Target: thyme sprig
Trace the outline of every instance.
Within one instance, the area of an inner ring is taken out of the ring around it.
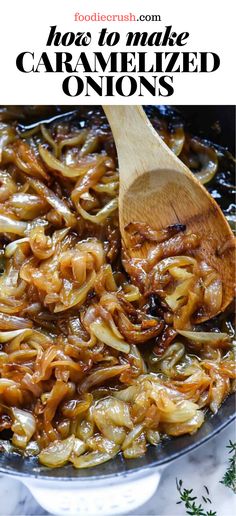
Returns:
[[[187,489],[183,487],[183,481],[176,479],[176,485],[180,496],[180,500],[176,502],[178,504],[185,503],[186,513],[191,516],[217,516],[216,511],[209,510],[205,510],[201,503],[198,502],[197,497],[193,495],[193,489]],[[228,467],[220,483],[233,490],[234,493],[236,493],[236,443],[234,443],[230,440],[227,446],[229,450],[228,454],[232,454],[229,458],[228,463]],[[205,504],[212,503],[209,497],[209,491],[206,485],[204,487],[207,495],[202,495],[202,498]]]
[[[220,483],[224,484],[227,487],[231,489],[235,494],[236,492],[236,443],[233,443],[230,439],[228,447],[227,445],[227,447],[229,450],[228,454],[233,454],[229,457],[228,462],[228,466],[226,471]]]
[[[207,511],[206,512],[202,505],[198,503],[197,498],[196,496],[193,496],[193,489],[187,489],[183,487],[183,482],[180,478],[180,480],[176,479],[176,483],[177,489],[180,495],[180,500],[176,503],[179,504],[183,503],[185,504],[186,512],[188,515],[195,516],[217,516],[216,512],[211,510]],[[211,500],[207,497],[204,496],[203,499],[205,503],[211,503]],[[206,490],[207,494],[209,494],[209,489],[205,486],[204,486]]]

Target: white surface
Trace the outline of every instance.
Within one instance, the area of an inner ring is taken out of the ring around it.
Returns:
[[[161,479],[160,485],[153,497],[144,505],[130,514],[143,516],[147,515],[158,516],[177,516],[186,515],[183,505],[176,505],[178,498],[175,483],[176,478],[182,478],[185,488],[194,488],[195,495],[199,495],[199,502],[202,494],[204,495],[204,485],[208,486],[212,503],[207,509],[217,510],[217,516],[233,516],[236,512],[236,496],[228,489],[219,483],[226,469],[228,456],[226,446],[229,440],[235,440],[235,429],[233,425],[229,427],[213,439],[187,456],[180,459],[166,468]],[[0,515],[5,516],[24,516],[28,515],[33,516],[37,516],[47,514],[35,501],[27,489],[17,481],[6,477],[0,477]]]
[[[97,479],[80,482],[73,482],[68,485],[68,482],[60,481],[60,488],[58,491],[58,481],[42,481],[31,479],[24,480],[24,483],[30,491],[41,507],[50,513],[62,516],[72,516],[76,514],[90,516],[104,516],[125,514],[138,508],[150,499],[156,491],[161,477],[162,469],[157,471],[151,470],[136,474],[129,475],[127,478],[123,477],[115,478],[106,481]]]

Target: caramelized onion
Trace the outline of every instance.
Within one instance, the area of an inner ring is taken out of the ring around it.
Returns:
[[[129,365],[127,364],[123,364],[125,365],[120,365],[108,367],[105,367],[95,370],[91,373],[88,376],[81,384],[80,386],[80,390],[81,392],[85,392],[91,389],[94,385],[98,385],[109,379],[119,375],[128,369],[129,369]]]
[[[54,156],[44,147],[41,144],[39,147],[39,152],[41,157],[48,167],[49,169],[57,171],[61,173],[64,177],[72,179],[77,178],[83,174],[84,174],[84,169],[82,166],[81,168],[72,166],[68,166],[60,161]]]
[[[14,433],[12,440],[13,445],[17,446],[24,449],[36,430],[36,422],[34,416],[30,412],[22,410],[17,408],[13,408],[12,413],[14,418],[14,422],[12,426],[12,429]]]
[[[32,321],[28,319],[23,318],[0,313],[0,329],[3,330],[24,330],[27,328],[31,328],[33,325]]]
[[[37,217],[45,214],[49,210],[49,206],[47,202],[41,197],[34,195],[26,193],[16,193],[12,195],[9,201],[9,204],[15,213],[20,219],[27,220],[32,220]]]
[[[4,343],[9,341],[20,335],[29,336],[32,332],[33,331],[27,328],[23,328],[23,329],[14,330],[10,331],[1,331],[0,334],[0,343]]]
[[[41,464],[50,467],[60,467],[67,463],[73,450],[75,442],[75,438],[73,435],[62,441],[55,441],[46,448],[41,451],[38,457]]]
[[[227,333],[215,332],[206,332],[188,331],[178,330],[178,333],[190,340],[190,341],[198,343],[203,343],[201,344],[207,343],[211,345],[217,345],[221,343],[228,342],[229,344],[229,337]]]
[[[4,449],[38,457],[41,464],[53,468],[71,463],[76,468],[92,467],[112,459],[120,452],[125,459],[135,459],[145,454],[148,443],[157,447],[163,435],[172,436],[195,432],[203,423],[207,408],[215,413],[234,387],[235,365],[231,342],[234,335],[230,320],[230,310],[214,318],[221,311],[223,284],[217,271],[201,260],[197,249],[201,244],[196,224],[196,233],[189,233],[184,224],[175,224],[158,230],[137,220],[125,228],[131,246],[140,247],[149,241],[148,252],[143,258],[131,258],[127,249],[122,248],[118,214],[119,172],[116,168],[117,158],[111,132],[103,113],[97,108],[84,118],[84,109],[66,112],[65,108],[35,107],[8,107],[0,109],[0,129],[0,369],[0,433],[6,429],[12,437],[12,447],[4,445]],[[220,188],[231,188],[228,181],[232,164],[223,150],[211,147],[203,140],[188,135],[181,121],[161,116],[154,120],[155,127],[168,146],[187,163],[203,182],[211,180],[223,157],[225,170]],[[228,247],[227,241],[218,250],[221,255]],[[213,318],[206,323],[197,324],[204,317]],[[23,127],[30,115],[31,125]]]
[[[85,300],[89,292],[93,286],[95,281],[96,275],[94,271],[92,271],[86,282],[77,290],[76,290],[70,294],[69,298],[66,304],[62,303],[58,303],[55,305],[54,312],[57,313],[62,311],[67,310],[72,307],[81,305]]]
[[[35,191],[45,199],[51,207],[52,206],[63,218],[67,226],[74,226],[76,223],[76,218],[69,209],[64,201],[54,194],[56,193],[51,190],[43,183],[38,180],[29,178],[29,183]]]
[[[26,222],[20,221],[16,219],[11,218],[11,217],[0,214],[0,232],[3,233],[12,233],[18,235],[23,235],[26,233],[28,226]]]
[[[84,454],[78,458],[74,457],[70,460],[72,461],[75,468],[79,469],[97,466],[112,459],[118,452],[119,451],[119,447],[115,447],[111,453],[110,453],[95,451],[88,453]]]
[[[96,224],[103,224],[108,217],[118,208],[118,201],[115,197],[115,199],[113,199],[109,202],[95,215],[91,215],[78,204],[77,208],[80,214],[84,219]]]
[[[117,337],[107,325],[102,321],[94,321],[90,326],[90,328],[92,332],[99,340],[103,342],[107,345],[112,347],[115,349],[124,353],[129,353],[130,347],[125,341]]]
[[[217,170],[218,164],[218,160],[216,151],[211,147],[207,146],[203,144],[199,141],[195,139],[191,139],[191,145],[192,149],[198,154],[200,161],[202,165],[202,168],[200,172],[196,172],[195,174],[198,180],[203,184],[208,183],[214,176]]]
[[[29,242],[29,238],[27,237],[26,237],[14,241],[7,245],[5,249],[5,254],[6,258],[10,258],[15,252],[16,251],[18,246],[27,242]]]
[[[0,201],[1,203],[9,199],[17,190],[17,186],[13,179],[12,179],[10,174],[5,171],[0,170]],[[1,147],[0,149],[0,156],[1,156]],[[1,161],[1,157],[0,157],[0,161]]]
[[[132,240],[136,245],[148,241],[159,243],[163,242],[167,240],[173,236],[181,232],[185,231],[186,226],[181,224],[176,224],[169,226],[165,229],[157,230],[152,229],[150,226],[144,223],[133,222],[128,224],[125,228],[126,231],[132,235]]]
[[[118,320],[118,327],[123,336],[130,342],[137,344],[139,343],[143,343],[152,338],[156,337],[162,330],[164,326],[163,321],[159,321],[150,318],[145,321],[140,325],[135,325],[129,321],[125,314],[121,313]]]

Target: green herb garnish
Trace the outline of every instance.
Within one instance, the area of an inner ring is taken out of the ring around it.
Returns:
[[[193,496],[193,489],[189,489],[189,490],[183,487],[183,481],[181,480],[176,479],[176,481],[177,489],[180,495],[180,500],[176,503],[179,504],[183,503],[185,504],[186,512],[188,515],[195,516],[217,516],[216,512],[211,510],[207,511],[205,511],[205,510],[201,504],[198,504],[196,496]],[[203,497],[204,502],[207,503],[211,503],[211,500],[207,497]],[[208,495],[209,493],[208,487],[204,486],[207,493]]]
[[[227,447],[229,450],[228,454],[232,454],[229,458],[228,463],[228,467],[220,483],[224,484],[227,487],[231,489],[235,494],[236,492],[236,444],[231,441],[229,441],[229,445]]]

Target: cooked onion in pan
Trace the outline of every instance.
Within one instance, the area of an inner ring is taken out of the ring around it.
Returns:
[[[180,224],[158,231],[136,221],[127,227],[134,246],[142,246],[147,240],[155,244],[146,261],[131,260],[121,245],[118,220],[118,201],[119,175],[114,145],[109,127],[100,109],[73,109],[67,114],[63,109],[25,108],[0,109],[0,430],[1,448],[14,450],[26,455],[37,455],[40,463],[49,467],[60,467],[70,462],[77,468],[92,467],[114,458],[120,451],[127,460],[142,456],[149,444],[157,446],[164,435],[173,436],[196,432],[203,423],[207,409],[215,413],[232,390],[235,371],[232,341],[234,337],[230,311],[203,324],[197,324],[197,314],[205,310],[212,317],[220,311],[222,299],[222,285],[220,277],[207,263],[197,261],[192,254],[199,244],[197,235],[191,234]],[[227,151],[186,132],[182,121],[153,108],[149,114],[154,125],[169,146],[192,170],[217,198],[218,187],[231,194],[231,157]],[[232,223],[231,208],[224,205],[225,213]]]

